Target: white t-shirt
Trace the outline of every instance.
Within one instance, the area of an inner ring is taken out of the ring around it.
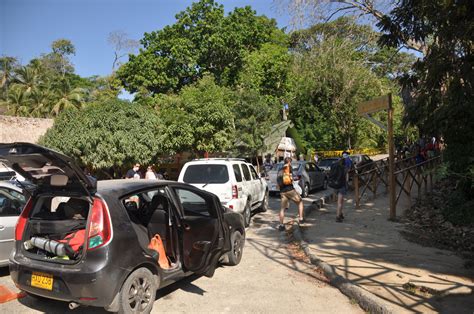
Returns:
[[[154,172],[152,171],[147,171],[145,177],[145,179],[152,179],[156,180],[157,178]]]

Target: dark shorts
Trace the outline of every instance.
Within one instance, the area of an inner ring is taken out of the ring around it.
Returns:
[[[347,187],[345,184],[343,187],[338,189],[334,189],[337,194],[339,194],[346,195],[347,193]]]

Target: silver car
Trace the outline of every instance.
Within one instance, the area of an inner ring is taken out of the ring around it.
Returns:
[[[319,168],[317,165],[312,162],[302,161],[292,161],[292,168],[293,178],[294,182],[298,183],[302,189],[301,197],[307,197],[312,190],[319,188],[326,189],[328,181],[327,176],[323,169]],[[279,170],[283,167],[283,163],[281,162],[272,167],[274,168],[269,171],[266,177],[270,193],[279,192],[279,188],[277,182],[277,175]]]
[[[9,183],[0,181],[0,267],[7,266],[10,253],[12,251],[14,244],[14,235],[16,223],[21,212],[26,202],[26,198],[21,188]]]

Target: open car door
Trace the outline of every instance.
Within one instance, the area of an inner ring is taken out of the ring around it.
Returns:
[[[224,247],[224,232],[222,222],[222,214],[219,210],[219,202],[216,196],[206,192],[200,191],[191,187],[175,186],[171,189],[173,189],[180,213],[182,240],[183,263],[186,270],[211,277],[213,274]]]
[[[32,182],[37,185],[37,192],[49,192],[62,189],[79,194],[91,195],[96,192],[96,182],[89,179],[75,163],[72,159],[62,154],[41,146],[29,143],[10,143],[8,144],[0,144],[0,162],[13,169]]]

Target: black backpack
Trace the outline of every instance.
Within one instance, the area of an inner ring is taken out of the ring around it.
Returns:
[[[331,165],[330,171],[329,173],[328,184],[331,188],[338,189],[342,188],[346,183],[345,180],[345,171],[344,166],[341,165],[339,161],[337,161]]]

